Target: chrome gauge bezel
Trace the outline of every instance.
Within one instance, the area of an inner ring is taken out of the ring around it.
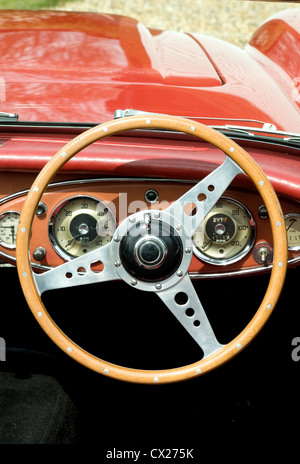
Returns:
[[[285,215],[284,216],[284,220],[285,220],[291,217],[295,217],[299,218],[300,221],[300,214],[298,213],[289,213]],[[289,246],[288,244],[288,249],[292,251],[299,251],[300,249],[300,245],[298,246]],[[288,241],[288,237],[287,235],[287,239]]]
[[[5,248],[13,250],[16,249],[16,241],[12,244],[8,244],[1,239],[1,236],[0,239],[0,245],[4,247]],[[5,216],[7,216],[11,214],[15,214],[19,216],[20,219],[20,212],[13,210],[8,210],[10,211],[6,211],[0,214],[0,221]],[[16,235],[17,233],[17,227],[16,229]]]
[[[74,200],[88,199],[96,202],[106,207],[114,223],[113,226],[113,233],[112,232],[111,237],[117,228],[117,222],[116,217],[114,213],[107,203],[103,201],[99,198],[92,196],[82,194],[84,195],[77,195],[65,198],[65,199],[55,206],[50,216],[48,227],[48,232],[51,244],[52,244],[53,248],[59,256],[68,261],[72,260],[76,257],[70,253],[66,252],[58,243],[55,236],[54,229],[55,221],[58,214],[65,205]]]
[[[246,215],[249,222],[250,231],[249,236],[248,242],[242,250],[230,258],[224,258],[216,259],[205,254],[201,252],[197,246],[193,243],[193,251],[194,255],[202,261],[206,263],[215,265],[220,266],[226,266],[234,263],[240,260],[247,255],[253,246],[255,240],[256,230],[256,224],[254,220],[253,216],[247,207],[236,199],[225,196],[221,196],[219,201],[223,200],[230,201],[241,209]],[[204,220],[205,224],[210,213],[209,213]]]

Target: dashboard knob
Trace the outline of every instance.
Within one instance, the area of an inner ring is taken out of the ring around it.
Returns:
[[[46,250],[42,247],[38,247],[33,253],[33,257],[36,261],[40,261],[44,259],[46,255]]]

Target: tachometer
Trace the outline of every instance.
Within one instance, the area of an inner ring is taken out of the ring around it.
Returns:
[[[206,262],[218,265],[225,265],[236,261],[245,256],[252,246],[254,241],[255,231],[255,223],[250,213],[245,206],[235,200],[229,198],[221,197],[220,199],[211,210],[193,236],[194,248],[194,252],[197,257]]]
[[[96,198],[85,196],[69,198],[55,208],[51,216],[49,227],[49,233],[52,244],[59,255],[68,259],[80,256],[99,247],[103,246],[110,242],[113,234],[116,228],[116,222],[115,217],[111,209],[104,203]]]

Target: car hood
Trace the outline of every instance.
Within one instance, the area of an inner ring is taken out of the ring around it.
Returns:
[[[115,110],[128,108],[191,117],[204,117],[209,121],[215,118],[260,120],[272,123],[281,129],[295,131],[299,126],[299,113],[293,102],[288,100],[269,76],[242,49],[210,37],[149,29],[136,20],[125,17],[105,14],[53,11],[2,11],[0,17],[0,110],[19,114],[19,119],[25,121],[87,122],[96,123],[112,119]]]

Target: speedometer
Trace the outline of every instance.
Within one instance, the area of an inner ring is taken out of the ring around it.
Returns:
[[[245,256],[252,246],[254,241],[255,231],[255,223],[250,213],[245,206],[235,200],[222,196],[208,214],[193,236],[194,250],[195,255],[203,261],[218,265],[225,265],[236,261]]]
[[[116,228],[116,222],[115,217],[111,209],[103,202],[93,197],[82,196],[67,199],[56,207],[51,216],[49,227],[49,233],[52,244],[57,253],[61,256],[68,259],[77,257],[87,253],[110,242],[113,234]]]
[[[290,213],[285,216],[285,222],[287,233],[288,244],[288,248],[295,251],[300,250],[300,214],[294,213],[296,214]]]

